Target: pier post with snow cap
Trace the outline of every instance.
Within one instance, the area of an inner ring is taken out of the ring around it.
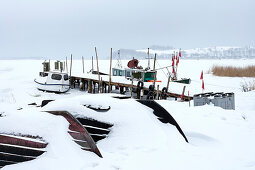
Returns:
[[[82,55],[82,62],[83,74],[84,72],[84,57]]]
[[[111,47],[110,59],[110,63],[109,76],[109,82],[108,89],[108,93],[110,93],[112,89],[111,88],[111,77],[112,63],[112,49]]]
[[[70,75],[71,77],[72,69],[72,53],[71,55],[70,68]]]
[[[99,69],[98,56],[96,47],[95,46],[95,51],[97,64],[98,80],[99,81],[98,84],[99,90],[101,85],[100,80],[100,74]],[[102,91],[98,90],[101,91],[99,93]]]

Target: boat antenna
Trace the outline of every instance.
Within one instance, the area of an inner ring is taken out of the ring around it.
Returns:
[[[152,58],[154,57],[150,58],[149,49],[149,47],[147,53],[148,57],[145,59],[148,59],[148,65],[146,69],[147,70],[151,69],[150,68],[150,59],[154,59]]]
[[[149,51],[149,47],[148,49],[148,53],[147,51],[148,59],[148,69],[150,69],[150,62]]]
[[[117,68],[122,68],[122,64],[120,54],[120,50],[118,50],[118,54],[117,63],[116,64]]]

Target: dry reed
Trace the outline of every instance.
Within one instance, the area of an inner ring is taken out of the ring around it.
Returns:
[[[225,66],[213,66],[210,71],[214,74],[213,75],[217,76],[230,77],[255,77],[255,65],[250,65],[252,66],[242,67]]]

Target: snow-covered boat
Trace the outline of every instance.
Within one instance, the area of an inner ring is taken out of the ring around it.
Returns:
[[[43,91],[59,93],[64,93],[68,91],[70,89],[69,78],[67,73],[65,73],[54,71],[51,71],[47,72],[40,72],[40,77],[39,77],[34,80],[36,84],[38,89]]]

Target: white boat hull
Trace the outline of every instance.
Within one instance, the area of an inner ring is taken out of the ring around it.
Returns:
[[[70,85],[68,84],[48,84],[44,82],[43,84],[43,82],[39,82],[39,81],[35,79],[34,81],[35,81],[37,88],[38,89],[43,91],[52,92],[59,93],[63,93],[67,92],[70,88]]]

